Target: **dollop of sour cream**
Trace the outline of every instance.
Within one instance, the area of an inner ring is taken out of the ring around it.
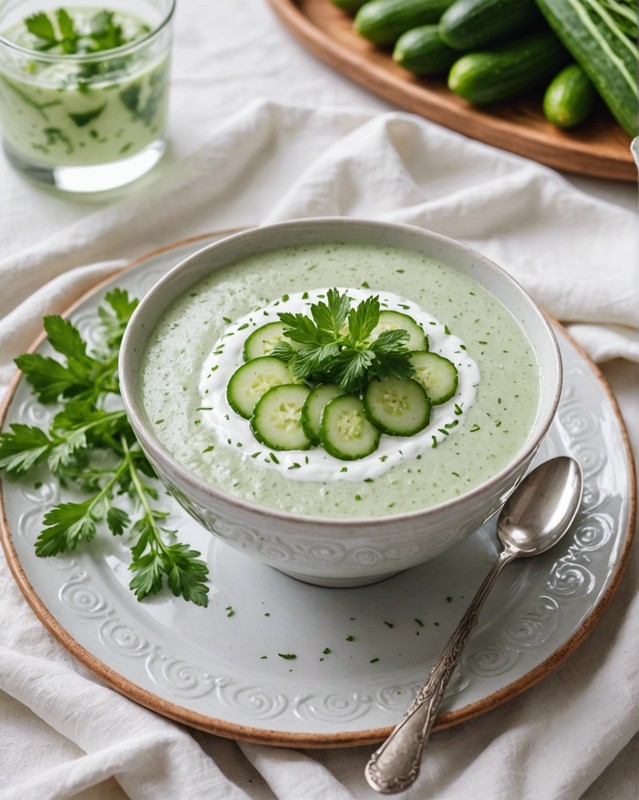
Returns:
[[[324,300],[327,289],[321,288],[284,296],[267,305],[244,316],[228,326],[217,341],[202,368],[199,383],[202,424],[213,431],[217,441],[241,452],[246,459],[267,469],[273,469],[292,480],[327,482],[341,480],[357,482],[380,476],[402,461],[413,459],[452,436],[464,423],[465,415],[473,404],[481,377],[478,365],[470,356],[463,341],[449,331],[448,327],[415,303],[392,292],[367,289],[339,288],[340,293],[347,292],[354,306],[370,296],[379,296],[381,308],[407,314],[421,325],[429,340],[429,350],[451,360],[458,370],[458,390],[449,401],[432,407],[429,426],[408,438],[382,434],[376,452],[356,461],[343,461],[332,456],[321,447],[304,450],[272,452],[254,438],[247,420],[238,415],[230,406],[226,394],[228,383],[235,370],[243,363],[243,347],[248,336],[256,329],[270,322],[278,321],[278,313],[285,312],[308,314],[311,305]]]

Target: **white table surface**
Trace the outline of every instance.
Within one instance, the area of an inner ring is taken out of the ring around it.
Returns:
[[[13,170],[0,154],[0,244],[4,259],[43,242],[62,228],[83,219],[115,202],[123,195],[143,195],[153,184],[158,172],[172,169],[176,163],[207,141],[220,123],[255,99],[266,99],[312,106],[331,106],[373,112],[394,110],[391,105],[355,85],[305,51],[279,23],[265,0],[179,0],[176,18],[170,121],[170,150],[156,172],[130,188],[99,197],[74,199],[30,184]],[[584,797],[590,800],[614,800],[639,795],[639,739],[635,738]],[[626,362],[613,362],[604,366],[604,371],[617,395],[626,418],[635,452],[639,452],[639,367],[632,367]],[[629,209],[636,209],[637,194],[635,185],[566,175],[567,179],[581,189]],[[137,251],[113,252],[114,257],[136,257],[147,248],[144,242]],[[167,243],[159,240],[153,244],[159,246]],[[248,219],[241,222],[251,224],[257,221]]]

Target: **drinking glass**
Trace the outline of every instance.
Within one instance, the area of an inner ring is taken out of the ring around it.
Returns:
[[[4,150],[11,164],[29,178],[71,192],[96,192],[123,186],[147,173],[159,160],[164,152],[168,97],[168,79],[175,0],[108,0],[103,7],[90,2],[62,6],[61,0],[0,0],[0,125]],[[74,49],[72,38],[81,27],[92,32],[91,47],[102,36],[112,36],[119,25],[124,37],[104,40],[109,48],[90,52],[63,52]],[[23,20],[36,14],[46,14],[49,23],[44,22],[44,38],[26,47],[17,32]],[[123,44],[117,43],[133,34],[138,38]],[[69,26],[65,11],[74,23]]]

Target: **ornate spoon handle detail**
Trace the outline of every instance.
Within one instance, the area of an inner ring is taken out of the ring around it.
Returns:
[[[505,549],[501,553],[483,582],[431,671],[425,684],[419,691],[401,720],[378,750],[371,757],[364,772],[370,787],[381,793],[396,793],[409,787],[418,776],[421,764],[421,756],[446,688],[458,663],[460,656],[477,621],[482,607],[500,572],[517,554]]]

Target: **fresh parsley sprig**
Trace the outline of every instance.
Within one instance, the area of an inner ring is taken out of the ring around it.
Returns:
[[[117,375],[118,351],[126,325],[137,304],[125,291],[117,288],[108,293],[98,311],[103,337],[98,346],[90,349],[78,330],[70,321],[57,316],[46,317],[44,324],[49,342],[62,360],[36,353],[21,355],[16,361],[38,400],[44,404],[59,403],[61,407],[46,430],[34,425],[15,423],[0,436],[0,470],[8,475],[21,476],[43,463],[61,485],[81,490],[89,496],[78,502],[62,502],[47,511],[43,519],[44,528],[36,540],[35,549],[38,556],[46,557],[72,551],[93,539],[101,524],[118,537],[128,532],[132,557],[130,587],[139,600],[162,591],[165,581],[172,593],[201,606],[207,606],[207,565],[199,559],[200,553],[175,540],[175,532],[165,527],[166,512],[154,506],[160,495],[151,480],[156,476],[139,445],[118,400],[119,386]],[[134,519],[118,504],[123,495],[131,498],[136,509]]]
[[[100,52],[117,48],[132,41],[125,36],[121,25],[117,23],[113,11],[101,10],[90,17],[86,29],[79,30],[73,18],[64,8],[59,8],[51,16],[43,11],[28,16],[24,22],[27,29],[37,40],[36,49],[43,52],[58,48],[63,54],[84,54]],[[141,33],[149,29],[143,28]]]
[[[371,296],[361,301],[356,307],[351,307],[349,295],[334,288],[328,290],[325,302],[314,303],[310,308],[311,317],[300,313],[281,312],[277,315],[286,326],[284,333],[292,342],[280,341],[273,350],[272,355],[288,363],[296,378],[335,383],[346,392],[360,391],[370,379],[389,377],[405,379],[412,375],[412,368],[406,343],[410,335],[405,330],[388,330],[372,336],[379,322],[380,304],[378,296]]]

